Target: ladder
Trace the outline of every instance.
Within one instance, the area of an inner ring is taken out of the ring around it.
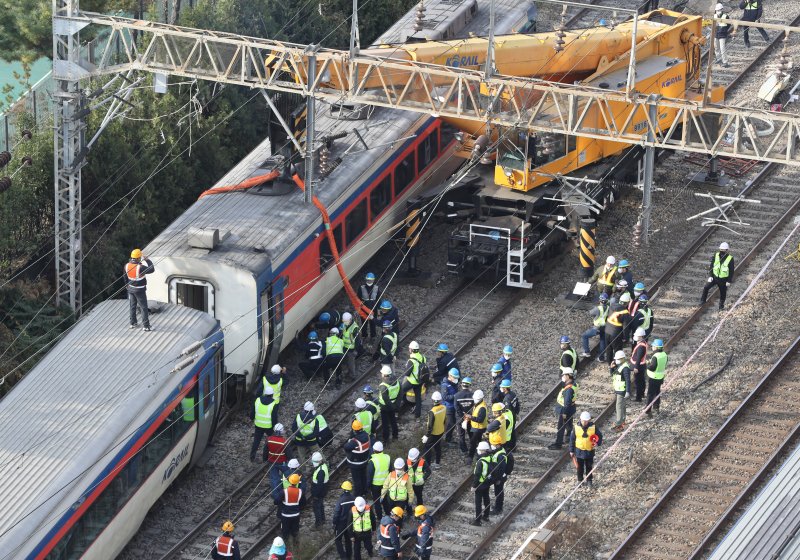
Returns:
[[[519,248],[512,248],[512,237],[508,235],[507,265],[506,284],[510,287],[524,288],[528,289],[532,288],[533,284],[525,280],[524,271],[526,265],[524,253],[524,230],[526,225],[523,220],[520,230],[519,243]]]

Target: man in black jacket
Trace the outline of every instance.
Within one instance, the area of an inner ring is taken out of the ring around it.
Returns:
[[[763,0],[742,0],[738,7],[744,11],[740,18],[742,21],[755,22],[759,21],[763,14]],[[751,46],[749,36],[750,26],[745,27],[744,36],[744,43],[749,49]],[[763,28],[758,27],[756,28],[766,43],[769,43],[769,36]]]
[[[352,556],[352,519],[351,510],[354,504],[355,499],[352,493],[353,488],[351,482],[346,480],[341,486],[343,492],[335,506],[332,520],[335,537],[335,543],[337,551],[341,560],[349,560]]]
[[[146,275],[154,272],[154,266],[151,260],[143,255],[141,250],[137,248],[132,251],[130,261],[125,265],[124,270],[130,307],[130,324],[129,328],[133,329],[138,327],[137,315],[137,306],[141,308],[143,321],[143,331],[150,331],[149,312],[147,304],[146,287],[147,284]]]

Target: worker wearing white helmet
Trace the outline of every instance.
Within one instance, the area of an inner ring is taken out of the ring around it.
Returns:
[[[262,438],[271,436],[273,432],[273,428],[277,422],[277,404],[274,399],[273,394],[273,390],[271,386],[267,386],[263,393],[255,398],[254,404],[250,409],[250,417],[253,421],[254,427],[254,432],[250,455],[250,462],[256,462],[256,454],[261,443]],[[268,453],[266,445],[263,452],[263,456],[265,461]]]
[[[417,505],[422,505],[424,502],[424,486],[431,473],[431,467],[424,457],[422,457],[418,448],[411,448],[408,453],[405,469],[410,478]]]
[[[383,515],[381,499],[380,499],[384,483],[389,474],[391,463],[391,459],[389,455],[384,452],[384,447],[382,441],[377,441],[372,445],[373,452],[367,466],[367,480],[370,487],[370,492],[375,513],[380,519]]]
[[[719,290],[719,310],[723,311],[727,294],[727,289],[732,283],[734,276],[734,257],[729,253],[730,248],[727,242],[720,243],[719,249],[712,257],[709,267],[709,276],[705,285],[701,296],[700,305],[705,304],[710,289],[715,285]]]
[[[317,447],[322,448],[332,440],[333,436],[331,431],[325,419],[322,415],[317,413],[312,402],[308,401],[304,404],[304,409],[302,413],[298,413],[292,425],[292,432],[294,435],[294,442],[300,462],[306,463],[309,453]]]
[[[343,365],[346,371],[346,379],[352,381],[357,377],[356,358],[361,352],[360,326],[351,313],[346,312],[342,314],[343,326],[341,333],[345,352]]]
[[[718,19],[716,26],[714,38],[714,51],[716,55],[714,63],[719,64],[726,69],[729,66],[727,54],[727,42],[733,27],[725,20],[730,20],[730,17],[726,11],[723,3],[718,2],[715,7],[714,17]],[[759,32],[765,32],[759,28]],[[750,30],[747,27],[745,29]]]
[[[372,411],[367,408],[366,401],[362,398],[358,397],[355,402],[355,406],[356,410],[352,418],[360,421],[362,428],[368,435],[372,435],[373,431],[372,428],[374,424],[374,419]]]
[[[570,439],[570,454],[576,467],[578,482],[583,482],[585,475],[588,475],[587,483],[591,489],[593,476],[589,474],[593,468],[593,461],[596,447],[602,444],[603,436],[592,420],[591,414],[587,411],[583,411]]]
[[[281,473],[286,468],[287,460],[287,450],[289,443],[288,439],[285,437],[283,424],[278,423],[273,426],[273,434],[268,437],[266,445],[267,453],[264,460],[270,465],[268,470],[273,498],[278,497],[279,490],[281,490]]]
[[[471,525],[481,526],[483,520],[489,521],[490,507],[491,502],[489,493],[492,483],[492,465],[489,442],[484,441],[480,441],[476,448],[478,459],[475,464],[473,471],[473,478],[472,487],[475,492],[475,518],[471,521]]]
[[[269,560],[290,560],[293,558],[291,554],[287,550],[284,540],[280,537],[276,537],[273,542],[269,551]]]
[[[399,507],[405,511],[408,507],[410,497],[413,493],[413,488],[411,478],[408,472],[406,472],[406,462],[402,457],[397,457],[394,462],[394,468],[387,477],[382,488],[381,499],[384,500],[388,510]]]
[[[343,366],[345,351],[345,343],[337,327],[334,327],[329,330],[329,334],[325,342],[325,363],[324,361],[326,379],[330,380],[331,376],[335,376],[335,389],[341,388],[341,370]]]
[[[573,368],[563,368],[561,377],[562,381],[562,386],[557,396],[557,403],[555,409],[557,417],[557,427],[556,440],[547,447],[551,450],[561,450],[565,439],[569,440],[576,410],[575,404],[577,397],[578,386],[575,382],[575,374]]]
[[[609,255],[606,260],[604,265],[596,269],[594,273],[587,282],[592,283],[596,283],[598,294],[605,293],[610,296],[614,287],[617,270],[616,261],[615,257]]]
[[[379,388],[379,394],[378,403],[381,408],[381,420],[382,440],[388,443],[390,439],[390,435],[397,439],[398,435],[397,412],[401,404],[400,396],[401,394],[401,383],[399,379],[392,380],[393,371],[391,365],[383,365],[381,368],[381,375],[382,379]]]
[[[320,452],[313,452],[311,459],[312,468],[311,485],[311,498],[315,521],[315,527],[320,527],[324,525],[325,519],[324,502],[327,492],[327,488],[330,476],[330,471],[329,466]]]
[[[484,398],[484,394],[482,390],[478,389],[473,394],[472,398],[473,402],[473,406],[469,414],[465,415],[466,422],[468,420],[469,438],[469,448],[467,464],[471,464],[479,442],[480,442],[488,424],[488,410]]]
[[[265,374],[262,378],[262,393],[266,394],[268,389],[272,389],[273,398],[275,401],[276,405],[280,404],[281,398],[281,393],[283,384],[284,376],[286,373],[286,368],[276,364],[271,367],[269,374]]]
[[[634,346],[632,350],[630,363],[633,373],[633,385],[635,389],[635,397],[637,402],[641,402],[645,395],[647,362],[648,353],[647,334],[644,328],[638,327],[635,331],[633,336]]]
[[[439,391],[435,391],[431,397],[433,404],[427,415],[426,426],[426,431],[422,438],[425,456],[429,458],[431,464],[431,468],[438,469],[441,463],[441,440],[445,433],[447,417],[447,410],[442,401],[442,395]],[[429,453],[432,448],[433,452]]]
[[[377,519],[375,515],[375,511],[368,505],[363,497],[360,496],[355,498],[354,504],[351,510],[351,515],[354,555],[354,559],[361,559],[361,546],[363,546],[369,557],[372,557],[374,552],[372,543],[374,532],[377,526]]]
[[[630,395],[630,387],[631,383],[630,372],[630,368],[624,351],[620,350],[615,353],[613,362],[610,367],[612,387],[616,400],[616,420],[612,427],[619,432],[625,427],[626,413],[626,400]]]
[[[406,364],[405,377],[402,388],[404,394],[409,391],[413,391],[414,399],[414,415],[418,422],[421,416],[422,385],[428,381],[429,377],[429,372],[426,358],[420,351],[420,346],[418,342],[412,341],[409,345],[409,358]]]

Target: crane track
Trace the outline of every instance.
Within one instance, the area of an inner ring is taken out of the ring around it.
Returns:
[[[784,398],[784,392],[800,390],[797,373],[800,368],[800,337],[797,337],[727,420],[617,549],[611,558],[657,558],[662,560],[699,558],[707,544],[735,510],[753,492],[780,454],[793,445],[800,430],[800,400]],[[780,392],[774,391],[775,387],[782,387]]]

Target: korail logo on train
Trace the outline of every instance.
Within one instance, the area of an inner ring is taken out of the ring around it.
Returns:
[[[477,66],[481,64],[478,55],[466,56],[460,56],[457,55],[446,58],[446,65],[452,67]]]
[[[187,444],[178,454],[171,459],[169,466],[165,469],[162,481],[163,482],[167,481],[173,474],[177,468],[188,455],[189,453],[189,445]]]

